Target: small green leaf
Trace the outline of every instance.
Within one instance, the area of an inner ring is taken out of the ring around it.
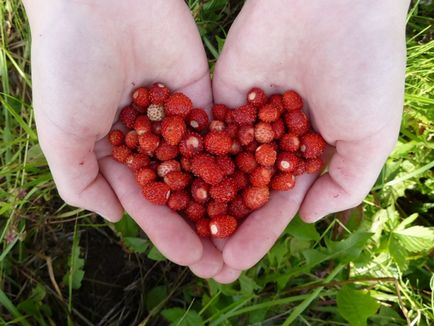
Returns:
[[[193,310],[186,311],[180,308],[171,308],[169,309],[164,309],[161,313],[165,319],[169,321],[171,326],[199,326],[204,325],[203,320],[197,312]]]
[[[407,250],[411,252],[415,252],[426,251],[434,248],[434,231],[426,227],[420,226],[415,226],[402,230],[396,230],[393,232],[394,236],[398,239],[403,246]]]
[[[244,274],[242,274],[239,278],[239,279],[241,290],[242,293],[248,295],[253,294],[254,290],[260,289],[260,288],[256,282],[251,278],[250,278]]]
[[[132,251],[137,253],[141,253],[146,252],[149,246],[149,242],[147,239],[134,237],[126,237],[123,239],[126,246]]]
[[[147,257],[152,260],[157,261],[165,261],[166,259],[158,250],[154,245],[148,254]]]
[[[344,240],[335,242],[336,241],[326,240],[327,245],[329,254],[333,257],[337,257],[341,263],[347,263],[357,258],[360,254],[369,238],[370,239],[373,234],[369,232],[357,231],[352,233],[349,237]]]
[[[136,222],[127,214],[124,214],[123,218],[118,222],[114,224],[113,225],[115,229],[119,234],[122,238],[125,237],[138,237],[139,235],[140,229]]]
[[[352,326],[363,326],[367,325],[367,321],[368,317],[375,315],[380,305],[378,302],[367,293],[357,290],[353,289],[349,286],[345,286],[340,289],[337,295],[337,304],[338,310],[342,317],[346,319]]]
[[[153,288],[146,294],[146,305],[147,309],[149,312],[166,298],[168,294],[168,291],[166,286],[157,286]]]
[[[83,271],[84,263],[84,259],[80,258],[79,234],[78,232],[74,232],[74,235],[72,247],[71,254],[68,261],[69,270],[65,275],[63,281],[64,283],[69,285],[72,289],[78,289],[81,287],[81,283],[84,276],[84,269]]]
[[[408,267],[408,259],[407,261],[408,252],[400,243],[399,241],[393,238],[390,241],[388,249],[391,256],[401,271],[402,272],[406,271]]]
[[[315,227],[315,224],[310,224],[303,222],[297,215],[286,228],[286,232],[296,238],[302,240],[311,240],[315,241],[319,239],[321,237],[320,236]]]

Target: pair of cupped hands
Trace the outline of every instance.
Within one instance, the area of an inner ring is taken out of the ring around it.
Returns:
[[[401,1],[356,1],[248,0],[231,28],[211,80],[205,51],[193,18],[186,4],[182,0],[66,1],[47,4],[28,0],[25,4],[32,31],[32,62],[33,98],[37,128],[42,149],[47,159],[60,195],[69,204],[93,211],[113,222],[119,221],[124,210],[129,213],[163,254],[174,263],[188,266],[195,275],[225,283],[235,281],[242,271],[252,267],[264,256],[298,211],[305,222],[313,222],[330,213],[358,206],[373,185],[383,164],[395,143],[400,125],[403,96],[405,61],[405,16],[408,5],[404,6]],[[131,91],[136,86],[149,84],[158,80],[189,96],[196,107],[210,108],[213,103],[223,103],[234,108],[244,103],[247,90],[254,86],[262,87],[268,95],[291,89],[298,91],[305,100],[305,108],[315,128],[330,145],[330,159],[327,173],[323,175],[304,175],[297,178],[295,188],[288,192],[274,193],[266,206],[250,215],[233,236],[227,240],[213,241],[199,238],[183,218],[165,206],[155,206],[144,199],[131,170],[111,159],[111,149],[106,136],[116,121],[120,109],[130,101]]]

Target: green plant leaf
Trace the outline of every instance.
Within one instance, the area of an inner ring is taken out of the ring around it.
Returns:
[[[74,235],[72,247],[71,254],[68,261],[69,270],[65,275],[63,279],[64,283],[69,285],[73,289],[78,289],[81,287],[81,283],[84,276],[84,269],[83,271],[84,263],[84,259],[80,258],[79,234],[78,232],[74,232]]]
[[[165,319],[169,321],[171,326],[197,326],[204,325],[203,321],[199,314],[196,311],[192,310],[187,311],[181,308],[172,308],[168,309],[164,309],[161,313]]]
[[[399,241],[405,249],[411,252],[415,252],[426,251],[434,248],[434,231],[426,227],[420,226],[415,226],[402,230],[396,230],[392,233]]]
[[[118,232],[119,236],[124,237],[138,237],[139,235],[140,229],[136,222],[127,214],[124,214],[123,218],[118,222],[114,224],[113,225],[115,230]]]
[[[254,290],[260,289],[260,288],[256,282],[251,278],[247,276],[244,274],[242,274],[239,278],[239,279],[241,290],[242,293],[248,295],[253,294]]]
[[[338,310],[342,317],[346,319],[352,326],[363,326],[367,325],[367,320],[369,316],[375,315],[380,305],[378,302],[367,293],[357,290],[353,289],[349,286],[343,286],[339,291],[337,295],[337,304]]]
[[[153,246],[147,256],[150,259],[156,261],[165,261],[166,259],[158,250],[155,246]]]
[[[146,293],[146,306],[148,311],[150,311],[159,304],[167,297],[168,293],[167,287],[165,286],[156,286]]]
[[[146,252],[149,246],[149,240],[144,238],[132,237],[126,237],[123,239],[126,246],[132,251],[136,253],[141,253]]]
[[[299,216],[296,216],[290,223],[286,228],[286,232],[296,238],[302,240],[312,240],[317,241],[320,237],[320,236],[315,227],[315,224],[309,224],[302,221]]]

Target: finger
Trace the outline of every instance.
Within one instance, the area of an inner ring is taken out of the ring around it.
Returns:
[[[141,190],[134,177],[133,173],[125,166],[114,161],[111,157],[100,159],[100,166],[102,173],[113,188],[117,196],[125,209],[145,232],[162,254],[170,260],[180,265],[190,265],[194,264],[200,260],[203,253],[203,249],[201,241],[192,229],[181,216],[171,210],[166,206],[161,206],[155,205],[145,200]]]
[[[308,192],[300,208],[300,214],[303,220],[307,222],[315,222],[326,215],[331,213],[348,209],[359,205],[367,194],[375,182],[382,167],[396,140],[396,136],[392,135],[389,130],[384,130],[374,135],[366,138],[360,141],[336,141],[336,151],[330,162],[328,172],[317,180]]]
[[[99,172],[98,162],[94,152],[94,147],[95,139],[89,138],[79,138],[78,136],[67,133],[53,124],[41,113],[37,120],[39,141],[42,149],[46,157],[60,196],[67,204],[93,211],[97,213],[113,223],[121,219],[123,209],[114,192],[109,184],[106,180]]]
[[[214,245],[207,239],[202,239],[203,254],[200,260],[194,264],[189,266],[191,271],[196,275],[203,278],[211,278],[220,272],[223,266],[223,259],[220,251],[216,249]]]
[[[242,271],[234,269],[226,265],[224,265],[221,271],[216,275],[212,278],[217,282],[223,284],[229,284],[235,281],[239,278],[241,272]]]
[[[303,175],[296,178],[296,185],[292,190],[285,192],[273,192],[267,205],[251,214],[241,225],[235,234],[229,239],[224,248],[223,253],[223,258],[225,263],[232,268],[239,270],[245,270],[253,266],[268,252],[279,237],[298,210],[305,194],[309,187],[317,176],[315,175]]]

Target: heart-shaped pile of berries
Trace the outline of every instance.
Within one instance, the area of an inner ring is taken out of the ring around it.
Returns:
[[[295,177],[304,173],[315,173],[321,170],[323,163],[320,157],[326,146],[324,139],[312,130],[307,116],[302,110],[304,100],[293,90],[267,97],[263,90],[255,87],[246,94],[247,103],[236,109],[231,109],[222,104],[215,104],[212,108],[213,120],[209,121],[207,113],[202,109],[193,107],[192,101],[184,94],[178,92],[172,93],[163,83],[155,83],[148,87],[136,88],[132,95],[132,103],[120,111],[120,120],[128,130],[124,132],[114,128],[107,137],[113,146],[112,155],[115,160],[125,164],[133,170],[147,200],[154,204],[167,206],[196,224],[197,233],[203,237],[225,238],[234,233],[239,223],[255,210],[265,205],[270,198],[270,190],[287,191],[295,186]]]

